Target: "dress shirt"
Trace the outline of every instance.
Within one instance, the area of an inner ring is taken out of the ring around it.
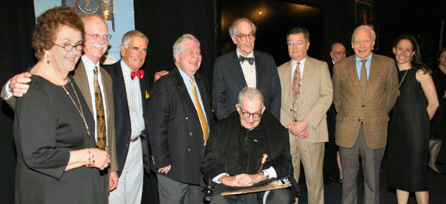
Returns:
[[[247,60],[244,60],[242,64],[242,62],[240,62],[247,86],[252,88],[256,88],[256,64],[254,60],[254,62],[251,66]],[[236,51],[238,59],[240,59],[240,56],[246,57],[242,55],[241,55],[237,49]],[[254,57],[253,50],[246,58],[251,57],[255,58]]]
[[[89,58],[84,55],[81,59],[84,65],[88,80],[88,82],[90,90],[92,109],[93,114],[95,123],[95,130],[97,129],[97,115],[96,111],[95,104],[94,81],[94,69],[96,65],[98,68],[98,83],[101,90],[104,105],[105,121],[106,128],[108,131],[107,120],[107,108],[105,96],[105,92],[103,87],[101,75],[100,66],[99,62],[95,65]],[[96,140],[97,140],[97,132],[98,131],[94,131]],[[109,144],[108,137],[107,135],[107,144]]]
[[[131,79],[131,73],[133,70],[126,64],[124,60],[120,61],[126,89],[126,93],[129,111],[130,120],[131,124],[131,139],[138,137],[145,128],[144,120],[143,115],[142,101],[141,96],[140,79],[138,77],[134,77],[134,79]]]
[[[196,109],[195,99],[194,101],[194,96],[191,83],[190,82],[190,78],[192,78],[194,79],[194,83],[197,90],[197,94],[200,104],[202,108],[203,114],[204,114],[206,118],[207,124],[209,124],[206,113],[204,107],[205,107],[203,104],[199,88],[196,82],[194,76],[190,77],[180,69],[178,67],[179,72],[182,77],[183,81],[185,85],[189,95]],[[209,125],[208,126],[208,131],[209,129]]]
[[[359,80],[360,78],[362,64],[362,61],[360,60],[363,60],[356,55],[356,65],[358,77]],[[367,59],[366,63],[365,63],[367,75],[367,81],[369,78],[370,68],[371,64],[372,52],[369,57]]]

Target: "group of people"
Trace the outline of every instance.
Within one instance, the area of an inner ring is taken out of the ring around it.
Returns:
[[[354,55],[346,58],[345,47],[339,43],[332,46],[333,70],[325,62],[306,55],[310,45],[310,35],[307,29],[298,27],[292,29],[285,35],[291,60],[277,67],[271,54],[254,50],[256,27],[249,19],[241,18],[232,23],[228,31],[237,50],[215,59],[212,89],[205,77],[198,72],[202,59],[199,40],[191,34],[183,34],[173,45],[174,69],[155,73],[155,84],[149,89],[147,76],[140,68],[144,65],[149,40],[143,33],[133,30],[124,34],[120,48],[122,60],[110,66],[100,66],[100,60],[108,48],[109,33],[106,23],[99,16],[89,15],[79,18],[71,8],[57,7],[39,15],[32,42],[39,62],[27,72],[15,76],[2,88],[2,96],[15,110],[14,135],[17,152],[16,189],[16,203],[141,203],[143,191],[149,184],[151,170],[156,173],[160,203],[202,203],[204,180],[216,184],[210,203],[297,203],[296,192],[285,189],[279,189],[242,195],[221,196],[221,192],[240,187],[248,187],[264,181],[288,177],[292,180],[299,180],[301,162],[305,173],[309,204],[324,203],[323,169],[325,144],[334,133],[340,156],[342,185],[342,203],[357,203],[357,177],[360,157],[364,176],[364,203],[379,203],[379,175],[381,162],[387,143],[389,158],[389,186],[397,189],[397,200],[402,203],[407,202],[409,192],[416,192],[418,203],[428,203],[427,166],[435,170],[435,153],[428,162],[428,150],[437,150],[444,138],[444,113],[435,113],[438,107],[445,103],[446,89],[446,50],[441,53],[439,69],[432,80],[430,69],[421,62],[418,44],[413,36],[403,35],[396,40],[393,49],[396,61],[388,57],[372,53],[376,37],[372,28],[365,25],[356,28],[351,38]],[[336,128],[332,129],[333,118],[327,120],[327,112],[336,113]],[[433,117],[438,117],[437,127],[431,129],[429,121]],[[389,112],[393,109],[388,135]],[[264,153],[269,156],[262,162]]]

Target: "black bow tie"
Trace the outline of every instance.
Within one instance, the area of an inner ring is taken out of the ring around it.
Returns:
[[[255,60],[254,57],[247,57],[247,58],[243,56],[240,55],[239,58],[242,64],[246,59],[250,65],[254,65],[253,64]]]

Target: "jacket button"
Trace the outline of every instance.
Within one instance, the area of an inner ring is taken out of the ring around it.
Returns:
[[[192,149],[188,149],[189,153],[191,150]]]
[[[188,117],[184,118],[187,120],[188,120]]]
[[[190,133],[189,133],[191,137],[193,135],[191,131]]]

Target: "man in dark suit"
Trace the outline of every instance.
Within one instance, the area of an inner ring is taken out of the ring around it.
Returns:
[[[336,143],[339,147],[342,165],[343,179],[342,203],[357,203],[357,180],[359,168],[359,158],[361,158],[364,177],[364,204],[380,203],[379,190],[379,175],[381,162],[384,154],[387,138],[388,114],[396,102],[398,89],[398,81],[396,65],[394,60],[390,58],[372,53],[376,37],[375,33],[370,26],[362,25],[355,29],[352,36],[352,46],[356,54],[336,63],[334,67],[333,79],[334,95],[334,103],[338,113],[336,117]]]
[[[104,20],[99,16],[95,15],[87,15],[81,18],[84,23],[85,34],[84,51],[85,53],[79,61],[75,70],[71,73],[82,94],[86,101],[91,112],[93,113],[95,121],[95,130],[97,130],[98,115],[96,110],[94,80],[96,74],[98,80],[98,84],[102,97],[104,111],[106,135],[105,138],[106,144],[105,149],[110,155],[110,168],[101,172],[102,177],[101,181],[106,191],[112,190],[116,188],[118,181],[118,177],[117,173],[118,169],[116,154],[115,131],[112,81],[109,75],[100,65],[100,59],[107,50],[110,36],[108,32],[108,27]],[[28,89],[30,77],[34,70],[31,69],[29,74],[28,72],[16,75],[4,86],[2,93],[2,98],[6,100],[14,109],[15,98],[11,96],[20,97],[24,95]],[[98,134],[96,131],[95,136],[98,142]],[[109,197],[108,192],[105,196]]]
[[[143,70],[139,70],[144,64],[147,52],[148,38],[142,33],[136,30],[133,30],[126,33],[123,37],[121,47],[120,45],[122,60],[110,66],[104,66],[110,75],[113,81],[115,117],[116,147],[119,171],[118,170],[119,180],[117,189],[111,192],[110,197],[110,203],[141,203],[143,188],[144,168],[149,176],[150,168],[145,166],[150,165],[147,161],[149,152],[145,121],[147,114],[147,101],[149,97],[148,90],[148,80]]]
[[[333,103],[332,104],[327,112],[327,122],[329,138],[329,142],[326,143],[326,150],[325,152],[323,169],[324,175],[324,184],[332,184],[336,181],[342,182],[342,167],[340,162],[340,158],[338,148],[335,142],[335,134],[336,114],[336,110]],[[341,60],[346,58],[346,50],[343,44],[339,43],[335,43],[331,45],[330,58],[327,62],[329,69],[331,78],[333,74],[333,67],[335,63]]]
[[[214,122],[211,105],[210,88],[205,77],[197,72],[201,64],[202,58],[198,39],[189,34],[185,34],[176,41],[173,47],[176,68],[172,69],[169,73],[158,80],[151,89],[148,107],[147,128],[152,151],[152,160],[151,169],[157,172],[159,194],[161,203],[203,203],[203,197],[200,187],[202,180],[200,169],[206,142],[209,135],[209,128]]]
[[[229,30],[230,36],[237,47],[235,51],[217,58],[215,62],[214,69],[212,92],[212,103],[217,119],[220,120],[225,118],[235,110],[234,104],[238,103],[238,94],[246,86],[260,90],[265,99],[266,110],[270,111],[278,120],[280,118],[281,94],[280,82],[275,62],[272,56],[266,53],[254,50],[254,46],[256,33],[256,27],[249,19],[244,18],[234,21]]]
[[[206,146],[205,156],[203,161],[202,170],[207,180],[211,180],[217,184],[214,192],[211,198],[211,204],[234,203],[261,203],[265,192],[254,193],[234,196],[221,196],[221,192],[229,190],[226,186],[237,187],[243,187],[250,186],[270,178],[283,178],[293,173],[293,167],[291,161],[289,138],[287,129],[281,125],[280,121],[265,109],[263,103],[264,99],[260,91],[246,86],[239,94],[239,103],[235,105],[237,110],[232,113],[225,119],[220,121],[213,126],[208,144]],[[285,189],[272,190],[268,195],[266,203],[277,203],[288,204],[290,198],[289,191]],[[263,153],[268,155],[265,164],[261,168]],[[259,168],[263,169],[260,173]]]

